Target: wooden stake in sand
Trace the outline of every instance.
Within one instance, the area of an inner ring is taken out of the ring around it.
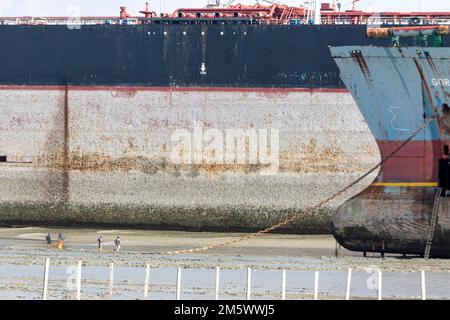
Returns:
[[[109,268],[109,298],[111,299],[113,298],[113,294],[114,278],[114,263],[110,263]]]
[[[318,293],[319,287],[319,271],[315,271],[314,286],[314,300],[318,300],[318,296],[319,292]]]
[[[150,265],[148,264],[147,263],[145,272],[144,289],[144,300],[148,299],[149,284],[150,272]]]
[[[378,270],[378,278],[377,276],[378,284],[378,300],[382,300],[382,271],[380,270]]]
[[[247,281],[246,298],[247,300],[251,300],[251,271],[252,271],[250,267],[248,268],[247,269]]]
[[[348,270],[347,278],[346,293],[345,300],[350,300],[351,290],[352,273],[352,269],[350,267]]]
[[[82,261],[78,261],[77,268],[76,288],[76,298],[77,300],[81,300],[81,281],[82,265]]]
[[[42,301],[43,300],[47,300],[48,283],[49,273],[50,259],[48,258],[46,258],[44,268],[43,287]]]
[[[177,275],[176,292],[176,300],[181,300],[181,268],[178,268],[177,271]]]
[[[216,267],[215,278],[215,300],[219,300],[220,282],[220,267]]]
[[[425,271],[423,270],[421,270],[421,286],[422,296],[422,300],[427,300],[426,291],[426,284]]]

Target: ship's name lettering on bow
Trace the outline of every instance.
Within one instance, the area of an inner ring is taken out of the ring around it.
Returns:
[[[432,85],[435,86],[441,86],[450,87],[450,79],[446,78],[432,78]]]

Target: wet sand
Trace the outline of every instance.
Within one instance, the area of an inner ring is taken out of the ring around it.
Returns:
[[[52,239],[56,239],[59,231],[66,235],[65,248],[77,250],[83,249],[88,250],[97,246],[97,239],[101,234],[105,242],[105,250],[111,251],[115,237],[119,235],[122,240],[122,246],[125,251],[130,252],[154,253],[207,246],[243,236],[243,233],[225,233],[191,232],[157,231],[127,230],[62,229],[26,228],[0,228],[0,249],[11,244],[18,249],[45,248],[45,236],[49,231],[52,235]],[[328,255],[334,255],[335,247],[335,242],[332,236],[326,235],[305,236],[301,235],[280,235],[268,234],[256,239],[248,240],[226,248],[215,249],[206,253],[283,256]],[[346,255],[352,254],[344,250]]]
[[[238,299],[245,297],[246,268],[250,266],[253,270],[254,298],[279,299],[281,270],[287,270],[287,298],[292,299],[311,298],[314,272],[320,270],[321,296],[328,299],[342,298],[345,289],[346,273],[350,266],[354,271],[354,298],[376,298],[376,291],[373,287],[375,270],[383,270],[384,288],[386,298],[418,298],[420,294],[420,270],[426,270],[430,296],[440,300],[450,297],[450,260],[433,259],[426,261],[417,257],[408,257],[404,260],[401,256],[389,255],[384,259],[373,253],[364,259],[361,254],[341,249],[339,258],[335,257],[335,241],[331,235],[308,236],[269,234],[228,247],[187,255],[159,255],[158,252],[206,246],[242,236],[241,234],[175,232],[122,230],[19,228],[0,228],[0,299],[39,299],[41,295],[43,267],[46,256],[51,259],[49,299],[73,299],[74,291],[72,284],[74,268],[77,261],[83,261],[83,299],[108,299],[108,265],[113,261],[115,265],[115,299],[140,299],[142,295],[145,264],[151,265],[150,299],[174,299],[176,268],[183,268],[183,299],[211,299],[214,295],[214,274],[216,266],[221,268],[221,298]],[[62,231],[66,238],[64,250],[48,249],[45,240],[46,233],[50,231],[54,239]],[[122,240],[122,251],[113,255],[113,240],[118,234]],[[98,252],[96,240],[101,233],[105,242],[103,252]]]

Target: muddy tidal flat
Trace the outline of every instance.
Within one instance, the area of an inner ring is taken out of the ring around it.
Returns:
[[[247,269],[251,268],[252,299],[281,299],[282,271],[286,270],[286,299],[313,299],[315,271],[319,271],[319,299],[343,299],[345,295],[348,268],[352,268],[351,298],[356,299],[376,299],[378,291],[377,282],[378,270],[382,271],[382,294],[384,299],[421,299],[421,269],[426,272],[426,291],[428,299],[450,299],[450,260],[431,259],[427,261],[418,257],[386,256],[383,260],[378,254],[370,254],[364,259],[360,253],[349,252],[341,247],[339,257],[335,257],[336,243],[331,235],[304,236],[271,234],[223,248],[193,254],[177,255],[166,255],[161,252],[200,247],[240,237],[244,234],[114,230],[23,228],[0,228],[0,299],[42,299],[44,260],[50,257],[48,299],[74,299],[76,294],[75,280],[77,262],[82,260],[81,299],[110,299],[110,264],[114,263],[112,299],[143,299],[146,264],[150,265],[149,290],[148,299],[174,299],[176,295],[176,284],[177,268],[181,268],[181,299],[214,299],[216,268],[220,267],[220,299],[246,299]],[[60,231],[67,237],[62,251],[47,248],[45,237],[49,231],[55,240]],[[121,252],[113,253],[113,240],[119,235],[122,241]],[[97,250],[97,237],[103,235],[104,245],[102,253]]]

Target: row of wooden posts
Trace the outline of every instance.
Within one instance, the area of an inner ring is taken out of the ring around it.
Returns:
[[[42,299],[47,301],[48,293],[48,287],[50,260],[48,257],[45,262]],[[80,260],[77,264],[76,281],[76,299],[81,301],[81,285],[82,263]],[[147,263],[145,273],[143,298],[148,300],[149,294],[150,271],[151,267]],[[347,270],[347,280],[346,285],[345,300],[351,300],[352,267]],[[114,263],[110,263],[109,268],[109,298],[113,299],[114,279]],[[252,269],[247,267],[246,299],[251,301],[252,273]],[[181,300],[181,287],[182,269],[177,267],[176,288],[176,300]],[[217,266],[215,273],[215,300],[219,300],[220,288],[220,268]],[[382,270],[377,270],[377,296],[378,300],[382,300]],[[282,270],[281,275],[281,299],[286,300],[286,270]],[[426,282],[425,271],[421,269],[421,296],[422,300],[426,300]],[[319,271],[315,271],[314,278],[314,300],[319,300]]]

